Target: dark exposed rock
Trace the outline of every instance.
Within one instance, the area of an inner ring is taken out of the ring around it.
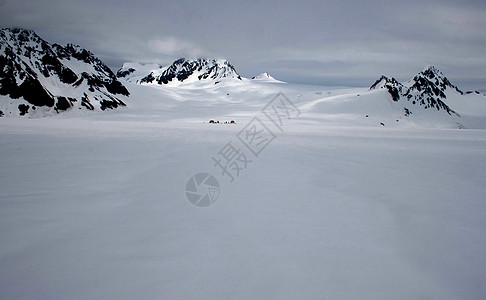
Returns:
[[[76,99],[72,98],[61,97],[57,97],[57,102],[55,107],[56,111],[60,112],[59,111],[59,110],[64,111],[72,107],[73,106],[73,102],[76,102]]]
[[[109,100],[105,99],[104,99],[100,101],[101,105],[101,108],[103,111],[107,109],[112,109],[116,108],[120,106],[126,106],[126,104],[120,100],[112,96],[108,95],[106,95]]]
[[[129,93],[125,86],[123,86],[119,81],[113,80],[115,81],[105,82],[104,81],[104,85],[108,92],[112,93],[113,94],[119,94],[127,96],[129,96]]]
[[[127,69],[129,70],[124,70],[120,69],[116,74],[117,77],[119,78],[123,78],[131,74],[136,71],[135,69],[131,68]]]
[[[126,106],[122,101],[110,100],[102,100],[100,101],[101,105],[101,108],[102,110],[111,109],[117,108],[119,106]]]
[[[82,100],[81,105],[85,107],[90,110],[94,110],[94,107],[90,102],[88,95],[85,93],[83,97],[81,98]]]
[[[22,104],[21,103],[18,107],[21,116],[25,115],[28,111],[30,107],[29,105]]]
[[[369,89],[385,88],[388,90],[394,101],[398,101],[400,98],[400,93],[402,92],[403,86],[402,84],[398,82],[395,78],[389,78],[383,75],[382,74],[381,78],[376,81]]]

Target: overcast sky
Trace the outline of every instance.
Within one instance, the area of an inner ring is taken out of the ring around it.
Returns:
[[[486,89],[486,0],[382,1],[349,1],[345,0],[319,1],[224,1],[94,0],[0,0],[0,26],[32,29],[49,42],[78,44],[94,53],[115,70],[125,61],[154,62],[165,65],[180,57],[211,57],[228,59],[242,76],[250,77],[265,71],[281,80],[314,84],[370,86],[381,74],[393,76],[400,80],[407,80],[428,64],[436,65],[453,83],[464,89]]]

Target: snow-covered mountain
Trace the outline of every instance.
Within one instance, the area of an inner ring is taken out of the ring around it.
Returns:
[[[303,113],[299,122],[328,125],[405,127],[486,128],[486,97],[479,92],[464,93],[454,85],[435,67],[429,65],[407,82],[401,83],[392,77],[381,76],[370,88],[356,88],[350,89],[309,86],[294,84],[281,84],[266,72],[250,79],[242,78],[228,61],[211,59],[180,59],[165,67],[158,64],[125,63],[116,75],[96,57],[88,51],[72,45],[64,47],[55,44],[51,45],[37,36],[34,32],[17,29],[5,29],[1,31],[0,74],[0,115],[15,115],[44,116],[66,110],[80,109],[103,110],[126,104],[121,100],[130,93],[117,79],[122,79],[131,93],[130,109],[121,114],[144,119],[148,116],[165,119],[170,118],[193,122],[199,122],[213,119],[245,121],[253,109],[279,92],[283,93],[296,104]]]
[[[445,101],[448,96],[456,96],[465,94],[454,85],[434,66],[428,66],[407,82],[402,84],[394,78],[383,76],[374,83],[369,90],[378,89],[387,89],[394,102],[407,101],[411,108],[421,107],[424,109],[435,109],[438,111],[445,111],[448,115],[458,114],[448,106]]]
[[[383,76],[370,88],[321,87],[287,83],[283,84],[264,73],[251,79],[239,79],[224,80],[215,85],[213,80],[199,80],[197,76],[182,82],[175,79],[167,84],[158,84],[155,78],[152,83],[141,83],[148,75],[169,69],[151,64],[125,63],[118,73],[119,77],[123,78],[133,95],[130,108],[131,116],[138,115],[145,119],[145,113],[158,118],[197,123],[212,120],[234,120],[240,123],[246,122],[246,116],[252,115],[253,109],[282,91],[302,112],[298,122],[335,126],[347,126],[396,127],[407,128],[414,127],[437,128],[486,128],[486,97],[476,93],[462,93],[434,67],[427,67],[407,82],[401,83],[394,78]]]
[[[21,29],[1,29],[0,37],[0,115],[19,115],[44,116],[72,109],[103,110],[126,105],[118,96],[129,96],[129,91],[118,80],[113,72],[99,59],[90,52],[78,46],[70,44],[64,47],[57,44],[50,44],[38,36],[35,32]]]
[[[302,115],[308,115],[314,121],[322,123],[361,126],[412,127],[441,128],[486,128],[486,97],[480,93],[464,93],[447,79],[442,72],[432,66],[428,66],[407,82],[401,83],[393,77],[382,76],[367,90],[358,92],[351,90],[345,93],[337,91],[330,91],[324,94],[322,98],[305,102],[301,104]]]
[[[269,74],[265,72],[253,77],[252,76],[252,80],[264,81],[277,82],[283,82],[276,79]]]
[[[242,79],[233,66],[227,60],[219,59],[204,59],[206,58],[190,59],[181,58],[173,62],[170,66],[163,67],[156,65],[144,65],[133,63],[125,63],[121,69],[117,71],[117,76],[131,82],[143,84],[160,84],[179,85],[183,83],[203,82],[216,84],[227,79],[236,79],[241,81]],[[144,73],[144,76],[139,76]]]

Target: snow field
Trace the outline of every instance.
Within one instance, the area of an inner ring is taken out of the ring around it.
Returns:
[[[483,283],[486,277],[485,201],[486,135],[480,130],[403,129],[326,126],[292,123],[231,184],[212,164],[211,157],[246,124],[219,126],[173,122],[119,122],[89,118],[74,119],[37,119],[17,126],[12,119],[1,119],[0,222],[0,298],[29,299],[53,298],[94,299],[113,297],[124,299],[142,298],[195,299],[213,298],[260,299],[270,298],[411,299],[482,299],[486,293]],[[213,173],[221,183],[221,195],[213,206],[203,209],[194,207],[185,199],[184,186],[189,176],[202,171]]]

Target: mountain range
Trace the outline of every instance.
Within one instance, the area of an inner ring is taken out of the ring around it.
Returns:
[[[160,94],[165,89],[169,89],[171,94],[181,99],[193,101],[195,93],[212,95],[211,99],[231,103],[239,100],[230,97],[236,92],[258,98],[271,92],[284,90],[291,94],[298,90],[283,82],[275,79],[267,73],[263,73],[250,79],[242,78],[231,63],[226,60],[202,58],[190,59],[180,58],[167,66],[126,62],[115,74],[98,58],[89,51],[71,44],[64,46],[48,43],[32,31],[20,29],[1,29],[0,34],[0,116],[19,116],[40,117],[52,115],[66,111],[88,110],[102,111],[119,107],[143,105],[139,98],[146,98],[148,94]],[[341,114],[359,109],[368,117],[370,112],[379,110],[386,106],[393,108],[385,114],[393,114],[393,119],[399,120],[395,113],[409,119],[428,119],[433,120],[446,118],[449,122],[463,128],[461,114],[472,107],[484,111],[484,95],[478,92],[464,92],[454,85],[435,66],[428,66],[409,80],[401,83],[393,77],[382,76],[365,92],[340,96]],[[318,111],[330,111],[329,100],[334,98],[324,97],[320,91],[305,103],[301,103],[302,108],[308,107],[314,109],[323,105],[328,105]],[[131,101],[129,97],[132,91],[137,91],[138,96]],[[195,91],[186,97],[188,87]],[[149,111],[154,103],[149,103],[145,109]],[[207,105],[211,106],[213,100],[208,100]],[[361,101],[356,101],[356,96],[360,97]],[[472,103],[469,108],[464,103]],[[386,124],[382,121],[373,124]],[[239,98],[246,99],[246,95]]]

